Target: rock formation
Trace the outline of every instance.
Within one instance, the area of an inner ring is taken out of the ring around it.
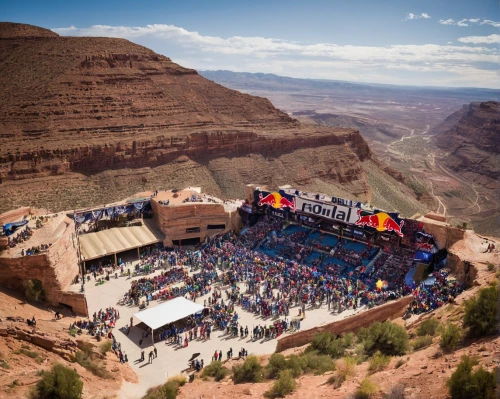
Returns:
[[[451,115],[438,130],[442,131],[437,138],[437,145],[448,153],[445,161],[447,166],[473,182],[494,190],[500,178],[500,102],[491,102],[473,103]],[[450,122],[459,121],[449,126]]]
[[[255,182],[269,185],[290,184],[311,189],[329,190],[330,185],[342,185],[344,196],[370,201],[371,191],[362,167],[363,161],[372,160],[381,174],[398,175],[375,160],[367,144],[357,130],[303,125],[274,107],[267,99],[248,95],[225,88],[200,76],[196,71],[179,66],[166,57],[123,39],[84,37],[60,37],[51,31],[26,25],[0,23],[0,74],[0,181],[4,198],[0,205],[0,212],[23,205],[46,207],[54,211],[109,202],[143,189],[170,188],[189,185],[201,186],[205,192],[222,197],[244,197],[244,184]]]

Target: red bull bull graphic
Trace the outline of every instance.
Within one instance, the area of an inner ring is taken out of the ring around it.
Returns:
[[[268,205],[276,209],[280,209],[287,208],[295,210],[295,199],[292,198],[292,201],[288,200],[288,199],[277,192],[272,192],[265,196],[261,193],[259,193],[259,199],[258,206]]]
[[[371,227],[375,229],[380,232],[387,231],[389,232],[394,231],[398,236],[403,237],[402,228],[404,224],[404,220],[401,220],[399,225],[390,215],[385,212],[381,212],[371,215],[361,215],[361,210],[358,210],[357,213],[359,217],[355,224],[361,226]]]

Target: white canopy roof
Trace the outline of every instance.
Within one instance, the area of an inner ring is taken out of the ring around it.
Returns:
[[[135,317],[145,323],[146,325],[154,330],[163,326],[199,312],[203,310],[204,306],[193,302],[183,297],[178,297],[156,306],[143,311],[138,312],[134,314]]]

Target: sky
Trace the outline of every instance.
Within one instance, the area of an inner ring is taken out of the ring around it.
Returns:
[[[104,36],[125,38],[169,57],[176,63],[199,70],[229,70],[239,72],[261,72],[301,78],[332,79],[358,82],[429,86],[500,88],[500,0],[305,0],[301,1],[289,0],[198,0],[118,1],[0,0],[0,19],[4,21],[26,23],[51,29],[61,35],[76,36]]]

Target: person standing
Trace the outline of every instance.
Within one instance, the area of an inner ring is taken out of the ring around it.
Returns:
[[[152,363],[153,355],[154,357],[153,351],[150,351],[149,354],[149,362],[147,363]]]
[[[154,358],[157,358],[157,349],[154,345],[154,350],[153,348],[154,352]]]
[[[145,353],[143,349],[141,352],[141,356],[140,360],[141,362],[144,361],[145,357]]]

